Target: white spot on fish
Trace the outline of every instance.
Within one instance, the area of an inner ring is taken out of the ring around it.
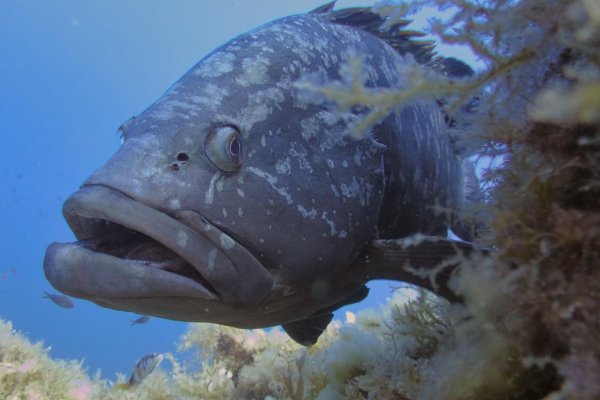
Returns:
[[[222,210],[222,213],[225,218],[227,218],[227,216],[228,214],[226,209],[224,207]]]
[[[214,78],[230,72],[233,70],[233,63],[235,60],[235,55],[231,53],[221,51],[213,54],[200,63],[200,65],[193,73],[194,75],[198,75],[204,78]]]
[[[230,250],[231,249],[235,246],[235,242],[232,238],[227,235],[223,234],[221,234],[219,238],[220,238],[220,243],[222,248],[226,250]]]
[[[207,266],[209,271],[211,271],[214,269],[216,257],[217,255],[217,249],[215,248],[213,248],[209,251],[208,256],[208,261]]]
[[[209,107],[213,109],[217,109],[221,104],[223,100],[229,93],[227,89],[219,87],[213,84],[208,84],[202,91],[201,95],[190,95],[188,99],[194,103]]]
[[[310,211],[307,211],[302,205],[298,205],[297,208],[298,212],[305,218],[315,219],[317,212],[314,208],[311,208]]]
[[[284,174],[290,174],[291,170],[290,160],[289,156],[284,158],[280,159],[276,162],[275,167],[276,172],[283,175]]]
[[[330,229],[330,234],[331,236],[335,236],[337,233],[336,227],[335,226],[335,222],[327,217],[327,212],[323,212],[321,218],[329,225]]]
[[[188,236],[185,232],[181,231],[180,230],[177,234],[177,238],[176,241],[178,246],[183,248],[184,247],[186,246],[188,240]]]
[[[243,190],[238,188],[237,191],[238,195],[241,197],[245,197],[245,194]]]
[[[336,197],[340,197],[340,195],[338,191],[336,186],[334,184],[330,184],[332,185],[330,186],[333,192]]]
[[[291,196],[284,187],[280,187],[276,185],[278,181],[276,177],[270,174],[255,167],[248,167],[247,170],[252,173],[260,177],[265,179],[274,190],[280,195],[285,198],[288,204],[293,204],[293,200]]]
[[[179,100],[170,100],[169,97],[165,97],[157,102],[158,108],[157,110],[153,112],[151,116],[156,119],[165,121],[177,117],[188,119],[192,116],[198,115],[201,110],[199,106]]]
[[[242,73],[236,78],[236,82],[242,86],[246,87],[255,84],[263,84],[268,82],[268,73],[269,59],[259,55],[254,58],[244,58],[242,61]]]
[[[243,211],[241,207],[239,208],[238,209],[238,215],[240,218],[243,217]]]
[[[168,202],[169,202],[169,208],[173,210],[177,210],[181,208],[181,204],[179,199],[175,198],[171,198]]]
[[[248,97],[248,106],[241,108],[235,119],[237,120],[243,131],[251,131],[253,124],[266,120],[271,113],[274,107],[279,107],[285,98],[283,93],[280,89],[274,88],[270,88],[262,91],[253,92],[251,96]]]
[[[221,173],[217,172],[216,172],[212,177],[210,181],[209,186],[205,194],[205,203],[209,205],[213,203],[214,197],[214,188],[215,182]]]
[[[352,179],[352,183],[349,185],[343,183],[340,185],[340,189],[342,193],[345,197],[350,198],[357,197],[360,191],[360,186],[358,182],[354,176]]]
[[[265,135],[262,135],[261,138],[261,145],[264,147],[266,147],[266,140]]]
[[[216,182],[216,187],[217,191],[222,192],[223,190],[223,179],[220,179],[220,180]]]
[[[311,164],[308,160],[308,152],[305,147],[297,142],[293,142],[290,144],[289,155],[294,158],[295,158],[298,163],[298,165],[301,170],[305,170],[309,172],[309,173],[313,173],[313,170]]]

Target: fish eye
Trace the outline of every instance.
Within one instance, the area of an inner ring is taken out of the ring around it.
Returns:
[[[238,129],[231,125],[225,125],[214,128],[206,137],[204,148],[206,155],[213,165],[222,171],[231,173],[236,171],[240,168],[244,158],[244,149],[242,137]]]

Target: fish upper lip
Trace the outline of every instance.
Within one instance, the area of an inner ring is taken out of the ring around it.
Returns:
[[[207,254],[216,248],[218,254],[220,247],[213,237],[221,231],[202,217],[202,222],[206,228],[204,232],[196,226],[192,227],[165,213],[144,204],[109,186],[95,184],[84,186],[66,201],[62,209],[65,218],[78,239],[86,239],[92,237],[98,230],[97,221],[101,220],[121,225],[126,228],[144,234],[172,251],[187,262],[210,284],[212,267],[207,261]],[[104,264],[100,269],[112,265],[128,263],[132,271],[106,271],[118,274],[143,274],[146,279],[150,279],[147,274],[154,274],[153,278],[163,279],[179,288],[185,287],[184,293],[177,294],[199,297],[209,300],[218,300],[220,296],[211,286],[171,272],[146,267],[106,254],[98,253],[75,244],[55,244],[49,247],[44,264],[46,274],[51,282],[63,287],[72,293],[75,288],[69,287],[69,283],[61,281],[59,268],[56,268],[56,257],[74,257],[81,260],[94,256]],[[127,288],[123,286],[122,290],[104,290],[104,296],[113,297],[141,297],[149,295],[148,290],[138,287],[140,296],[127,292]],[[218,261],[220,269],[230,269],[235,271],[232,261],[222,254]],[[98,272],[85,271],[91,273],[98,279],[105,278]],[[80,288],[77,292],[94,292],[92,287],[86,289]],[[103,297],[103,293],[84,293],[89,294]],[[159,291],[150,295],[168,295]],[[84,277],[75,281],[81,284]],[[77,268],[70,268],[70,274]],[[158,281],[153,283],[158,287]],[[211,235],[206,233],[213,230]]]

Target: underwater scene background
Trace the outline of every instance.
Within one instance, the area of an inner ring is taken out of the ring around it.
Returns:
[[[372,282],[368,299],[337,311],[333,322],[315,346],[307,349],[292,342],[279,329],[246,331],[212,325],[183,323],[156,318],[131,324],[140,316],[106,309],[75,299],[73,308],[66,309],[43,297],[45,291],[55,293],[41,271],[44,252],[49,242],[75,240],[60,212],[63,201],[119,148],[118,125],[145,109],[198,60],[231,38],[276,18],[312,10],[324,1],[85,1],[0,1],[0,188],[0,214],[0,398],[17,399],[165,398],[210,398],[535,399],[600,399],[599,295],[600,262],[600,58],[600,7],[596,0],[506,1],[421,0],[410,3],[380,2],[380,11],[387,19],[400,19],[424,7],[411,29],[427,29],[438,42],[440,53],[467,61],[478,73],[466,82],[429,81],[421,70],[414,71],[414,84],[426,98],[451,98],[458,106],[477,96],[478,116],[465,122],[459,141],[479,163],[485,200],[462,217],[479,219],[486,228],[477,244],[493,251],[463,258],[454,287],[464,299],[463,305],[451,305],[430,294],[392,282]],[[127,380],[138,358],[160,352],[160,366],[136,365],[145,382],[128,386]],[[372,5],[365,1],[338,1],[336,8]],[[383,95],[373,109],[395,106]],[[438,16],[445,21],[429,25],[426,20]]]

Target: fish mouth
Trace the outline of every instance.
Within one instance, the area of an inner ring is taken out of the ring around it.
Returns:
[[[234,278],[236,268],[230,254],[223,250],[223,242],[229,247],[234,247],[236,242],[199,214],[191,211],[180,213],[182,219],[193,222],[194,228],[176,218],[133,199],[119,191],[103,185],[89,185],[74,193],[63,205],[63,215],[79,241],[72,243],[51,243],[47,250],[44,261],[44,271],[48,280],[58,290],[71,296],[106,303],[120,304],[119,299],[127,299],[163,297],[185,297],[213,301],[223,300],[220,291],[223,279]]]

